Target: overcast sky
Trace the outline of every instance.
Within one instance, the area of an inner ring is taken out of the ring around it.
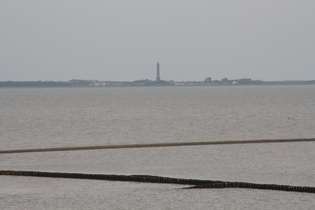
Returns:
[[[156,64],[160,61],[161,79],[180,81],[185,80],[200,81],[208,77],[219,79],[226,77],[230,79],[247,78],[266,80],[315,80],[315,0],[146,0],[0,0],[0,81],[48,80],[65,81],[72,79],[85,79],[131,81],[141,79],[156,79]]]

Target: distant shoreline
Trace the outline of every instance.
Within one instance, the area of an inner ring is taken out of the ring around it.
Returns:
[[[130,82],[122,81],[109,81],[87,80],[81,80],[59,81],[0,81],[0,88],[3,87],[145,87],[168,86],[228,86],[261,85],[311,85],[315,84],[315,80],[309,80],[305,81],[301,80],[275,81],[266,81],[246,79],[232,80],[226,80],[203,81],[183,81],[179,82],[162,80],[158,81],[146,80],[139,80]]]

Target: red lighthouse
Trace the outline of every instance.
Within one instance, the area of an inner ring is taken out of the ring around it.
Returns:
[[[158,62],[157,64],[157,73],[156,80],[159,81],[160,81],[160,70],[159,67],[160,69],[160,65]]]

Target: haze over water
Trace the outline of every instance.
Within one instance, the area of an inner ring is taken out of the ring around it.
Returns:
[[[0,88],[0,138],[1,150],[11,149],[96,145],[205,141],[230,140],[314,138],[315,134],[315,86],[222,86],[218,87],[156,87],[120,88]],[[315,186],[314,143],[285,143],[246,145],[202,146],[170,148],[153,148],[63,152],[16,154],[1,155],[0,164],[1,170],[28,170],[97,173],[118,174],[141,174],[204,179],[280,184]],[[314,196],[309,194],[237,189],[211,189],[186,191],[176,190],[179,186],[78,180],[13,177],[1,176],[0,180],[2,191],[0,208],[11,209],[19,209],[24,205],[29,208],[75,208],[144,209],[148,208],[159,209],[176,208],[193,209],[208,209],[211,204],[218,209],[236,207],[242,209],[259,209],[263,207],[281,209],[290,209],[294,208],[309,209],[314,207]]]

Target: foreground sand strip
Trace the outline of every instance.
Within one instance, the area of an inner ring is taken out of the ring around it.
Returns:
[[[247,188],[254,189],[273,190],[290,191],[311,193],[315,193],[315,187],[303,186],[278,185],[274,184],[261,184],[242,182],[213,181],[211,180],[186,179],[166,177],[143,175],[126,175],[104,174],[94,174],[72,173],[49,172],[29,171],[16,171],[4,170],[0,171],[0,175],[11,176],[27,176],[38,177],[61,178],[84,179],[104,180],[113,181],[138,182],[152,183],[173,184],[188,185],[192,185],[191,187],[187,187],[183,189],[218,188]]]
[[[315,138],[306,138],[304,139],[277,139],[255,140],[246,140],[224,141],[220,141],[198,142],[187,142],[165,143],[143,144],[137,144],[115,145],[109,145],[91,146],[71,147],[49,148],[22,149],[12,150],[0,150],[0,154],[17,153],[41,152],[67,151],[84,150],[91,150],[110,149],[114,149],[135,148],[158,147],[168,147],[185,146],[189,146],[212,145],[217,145],[240,144],[246,144],[269,143],[277,143],[300,142],[314,142]]]

